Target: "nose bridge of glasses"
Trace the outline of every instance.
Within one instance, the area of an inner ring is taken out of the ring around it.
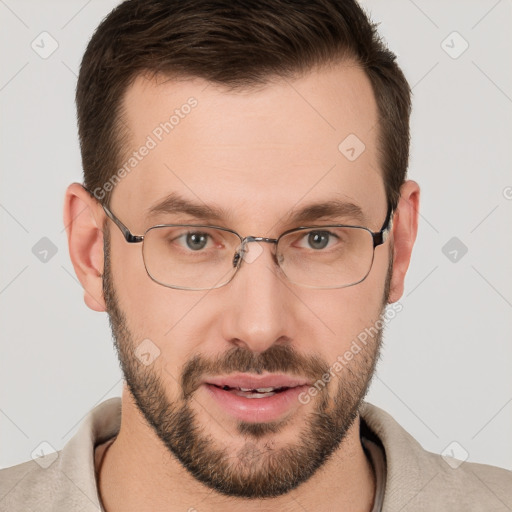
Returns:
[[[253,242],[262,242],[274,244],[276,247],[278,240],[273,238],[251,236],[247,236],[242,239],[240,245],[235,254],[233,260],[233,266],[237,268],[240,264],[242,259],[244,259],[243,255],[246,251],[246,247],[248,243]]]
[[[258,242],[262,241],[263,242],[276,244],[277,243],[277,239],[272,238],[260,237],[250,236],[246,236],[242,241],[242,243],[246,243],[255,241]]]

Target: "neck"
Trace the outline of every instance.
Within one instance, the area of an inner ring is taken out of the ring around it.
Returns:
[[[227,497],[210,489],[190,475],[168,450],[145,420],[125,387],[123,391],[121,428],[117,437],[105,452],[99,472],[99,490],[106,512],[129,512],[150,509],[155,512],[191,511],[209,512],[226,511],[263,512],[277,510],[292,512],[336,510],[340,512],[358,510],[371,511],[375,492],[375,479],[371,465],[364,452],[359,436],[360,420],[358,416],[338,449],[311,478],[285,495],[262,500]]]

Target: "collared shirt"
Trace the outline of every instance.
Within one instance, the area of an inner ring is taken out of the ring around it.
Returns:
[[[384,450],[382,446],[379,442],[375,442],[369,439],[362,433],[361,438],[363,448],[372,465],[375,477],[375,493],[373,506],[371,512],[382,512],[382,508],[384,499],[386,478],[386,464]]]
[[[439,455],[425,451],[391,416],[381,409],[365,402],[361,409],[361,437],[365,451],[369,456],[376,475],[376,492],[373,512],[427,512],[457,511],[466,512],[510,512],[512,508],[512,472],[491,466],[466,462],[459,464],[454,464]],[[121,398],[112,398],[100,404],[90,411],[75,434],[49,465],[43,460],[32,460],[0,471],[0,512],[18,512],[30,510],[41,512],[98,512],[102,510],[97,487],[97,474],[95,468],[95,448],[116,436],[119,431],[121,419]]]

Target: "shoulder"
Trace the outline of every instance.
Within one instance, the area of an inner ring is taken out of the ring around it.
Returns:
[[[383,512],[398,510],[405,511],[473,511],[512,511],[512,472],[501,468],[487,465],[460,461],[424,450],[421,445],[386,412],[372,404],[364,403],[361,409],[361,419],[380,441],[385,451],[387,470],[386,486]]]
[[[95,446],[118,434],[120,423],[121,399],[112,398],[101,403],[89,412],[76,433],[67,443],[62,450],[4,469],[0,471],[0,512],[14,512],[32,510],[40,512],[76,511],[85,512],[96,512],[100,510],[97,491],[94,458]]]
[[[29,510],[52,510],[56,496],[62,493],[66,485],[62,474],[58,469],[58,464],[53,464],[46,468],[34,460],[32,460],[4,469],[0,470],[0,511],[13,512]],[[53,458],[60,458],[62,451],[51,454]]]

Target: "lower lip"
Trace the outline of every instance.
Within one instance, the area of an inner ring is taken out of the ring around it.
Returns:
[[[222,409],[239,420],[249,422],[267,422],[279,419],[283,414],[300,405],[298,397],[309,386],[297,386],[264,398],[247,398],[225,390],[210,384],[203,385],[220,407]]]

